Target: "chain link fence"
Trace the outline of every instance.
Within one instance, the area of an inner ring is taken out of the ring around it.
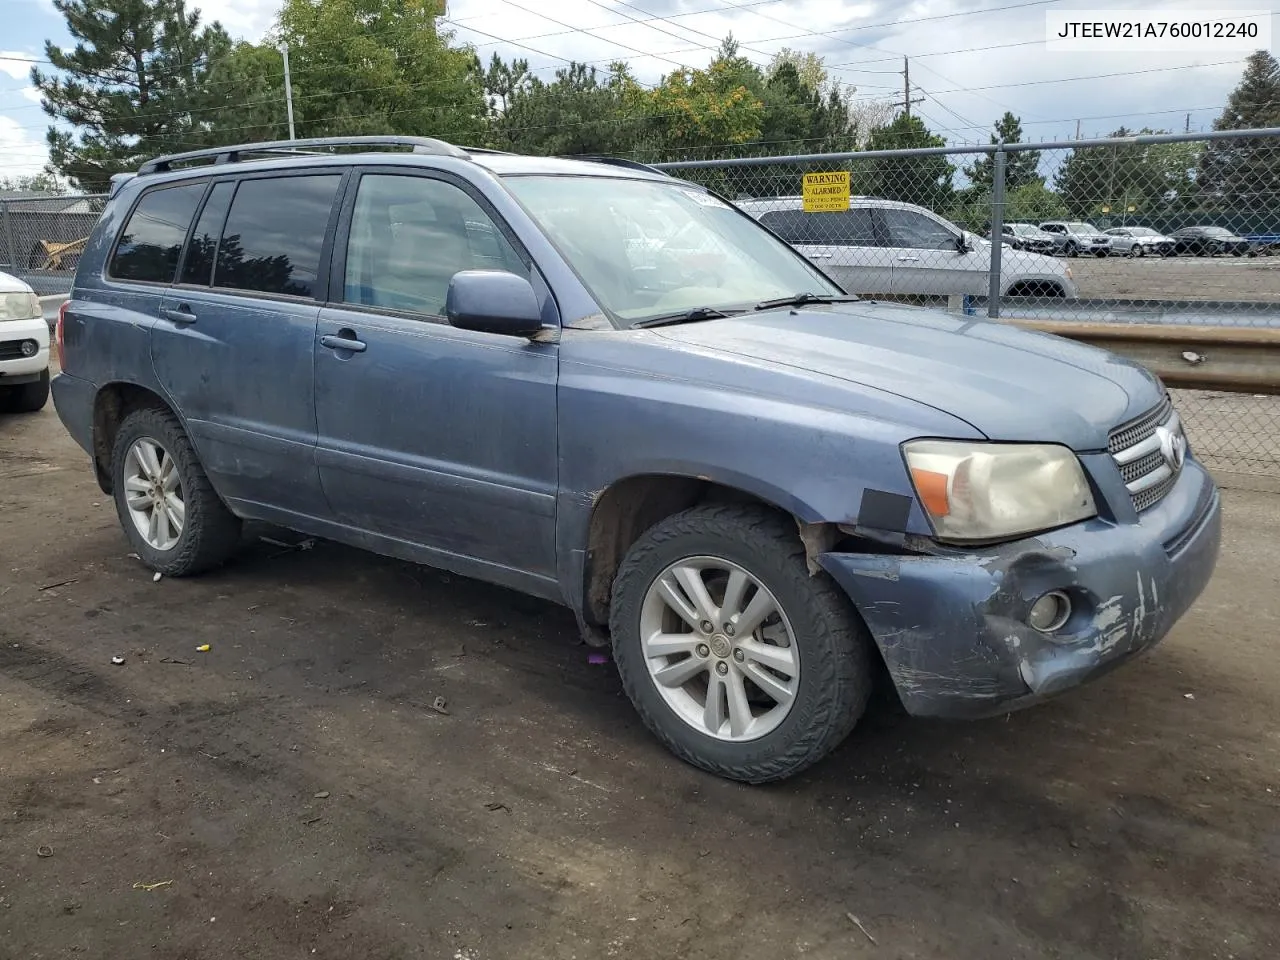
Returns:
[[[1035,145],[1022,144],[672,162],[656,164],[676,176],[703,184],[730,198],[853,293],[1001,320],[1280,328],[1280,129],[1195,136],[1156,135]],[[1199,455],[1216,469],[1280,478],[1280,397],[1180,390],[1173,394]]]
[[[53,196],[42,194],[0,194],[0,270],[23,278],[41,297],[69,293],[84,244],[105,206],[106,195],[77,195]]]
[[[1280,130],[1189,136],[1160,135],[1067,142],[691,161],[657,164],[677,176],[704,184],[729,198],[790,243],[851,292],[1005,320],[1280,327]],[[105,196],[0,195],[0,269],[23,278],[42,296],[68,293],[84,243],[105,204]],[[1280,398],[1239,393],[1173,391],[1198,454],[1216,469],[1280,478]]]

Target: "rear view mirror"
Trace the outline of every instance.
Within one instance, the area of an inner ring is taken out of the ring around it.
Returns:
[[[505,271],[487,270],[467,270],[456,273],[451,279],[446,298],[446,315],[451,325],[457,328],[510,336],[529,337],[542,329],[541,312],[535,291],[527,279]]]

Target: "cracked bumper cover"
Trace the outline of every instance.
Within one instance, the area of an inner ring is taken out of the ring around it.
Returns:
[[[875,639],[906,709],[915,715],[971,717],[1002,713],[1040,700],[1099,676],[1159,642],[1192,604],[1210,579],[1218,554],[1221,524],[1219,494],[1205,469],[1189,458],[1180,480],[1160,504],[1142,513],[1139,523],[1118,524],[1096,519],[1015,543],[945,555],[915,556],[827,553],[819,560],[854,601]],[[1074,613],[1063,629],[1050,636],[1027,626],[1029,607],[1043,592],[1063,589],[1073,600]]]

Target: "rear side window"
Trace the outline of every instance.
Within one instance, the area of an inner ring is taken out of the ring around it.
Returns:
[[[108,269],[109,277],[124,280],[169,283],[173,282],[181,251],[192,219],[205,190],[205,182],[151,191],[144,195],[130,216],[120,237]]]
[[[198,218],[183,263],[180,282],[208,286],[212,281],[214,259],[223,224],[226,217],[235,185],[231,182],[222,182],[215,185]]]
[[[217,251],[213,286],[313,298],[317,290],[321,253],[336,192],[342,178],[340,174],[242,180],[236,191]]]
[[[790,244],[845,244],[861,246],[878,246],[870,211],[864,208],[852,208],[846,211],[818,213],[807,213],[802,210],[788,210],[772,211],[761,216],[761,221]]]

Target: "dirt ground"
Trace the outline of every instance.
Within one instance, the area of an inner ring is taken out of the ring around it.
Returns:
[[[1191,960],[1277,957],[1280,935],[1280,496],[1227,490],[1225,551],[1214,584],[1172,635],[1148,657],[1058,701],[1004,719],[956,724],[914,721],[880,707],[833,758],[798,780],[764,789],[713,780],[671,759],[638,725],[610,665],[589,665],[568,612],[497,589],[328,544],[291,551],[250,536],[234,565],[202,579],[155,581],[129,554],[111,507],[50,408],[34,418],[0,418],[0,956],[6,960],[82,957],[188,960],[594,958],[841,958]]]
[[[1147,257],[1131,259],[1122,257],[1093,258],[1081,257],[1062,261],[1071,269],[1082,299],[1241,300],[1280,303],[1280,257],[1270,256],[1251,258],[1220,257],[1204,258],[1182,256],[1174,258]]]

